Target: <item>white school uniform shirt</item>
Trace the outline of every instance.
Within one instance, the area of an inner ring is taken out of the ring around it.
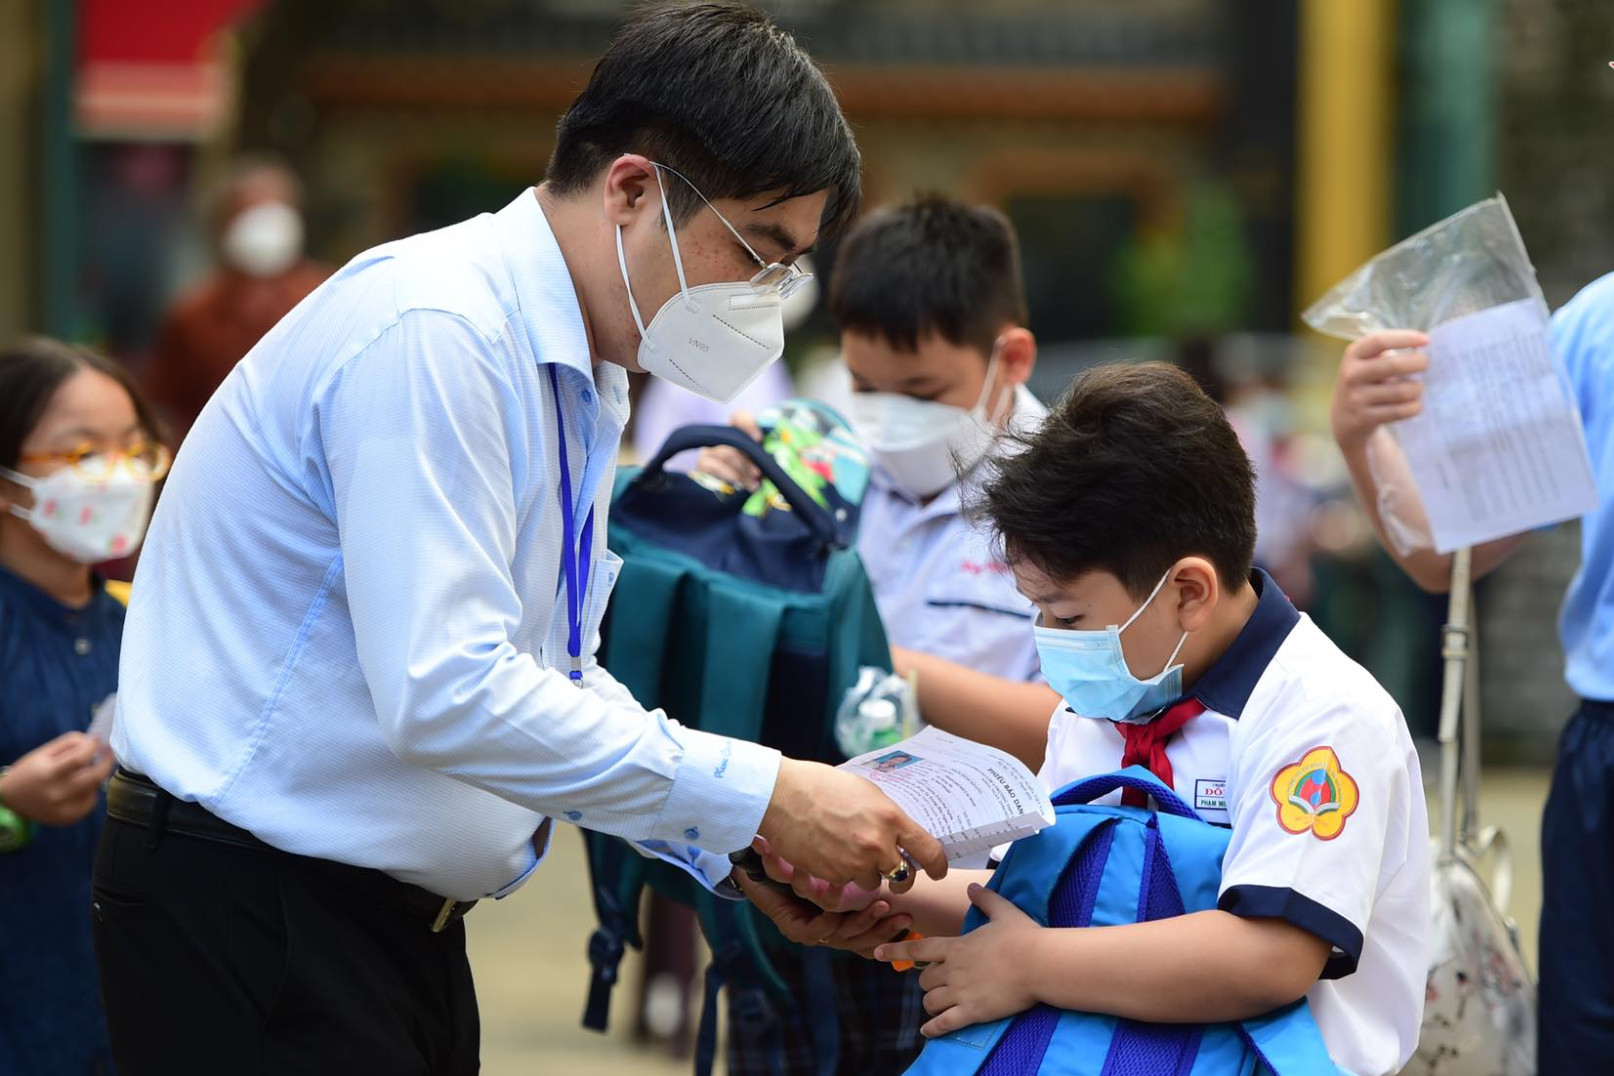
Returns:
[[[964,511],[974,490],[969,480],[954,483],[923,505],[901,489],[877,466],[862,506],[858,546],[890,642],[1012,680],[1040,679],[1040,665],[1032,629],[1035,610],[1017,590],[1008,566],[992,550],[988,534],[968,520]],[[1037,429],[1048,411],[1024,386],[1017,386],[1009,426],[1023,433]]]
[[[1417,757],[1399,708],[1373,677],[1339,650],[1308,617],[1296,611],[1269,576],[1257,570],[1252,581],[1260,595],[1256,610],[1231,647],[1199,681],[1191,693],[1207,710],[1186,724],[1166,745],[1176,792],[1210,822],[1230,826],[1233,834],[1224,860],[1218,907],[1240,917],[1285,919],[1331,944],[1333,953],[1307,999],[1334,1062],[1356,1076],[1398,1073],[1416,1048],[1425,997],[1429,895],[1428,821]],[[1118,769],[1125,741],[1115,725],[1060,709],[1053,718],[1041,778],[1051,793],[1074,780]],[[1118,791],[1096,802],[1119,803]]]

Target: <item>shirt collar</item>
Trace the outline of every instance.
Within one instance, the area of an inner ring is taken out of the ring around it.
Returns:
[[[539,362],[571,368],[593,380],[594,368],[581,307],[565,260],[536,195],[536,188],[528,188],[494,216],[506,269],[513,284],[519,313],[519,322]]]
[[[1251,583],[1258,596],[1257,605],[1237,637],[1196,684],[1191,694],[1208,710],[1236,719],[1240,717],[1257,683],[1292,630],[1299,622],[1299,613],[1268,574],[1256,568],[1251,574]]]

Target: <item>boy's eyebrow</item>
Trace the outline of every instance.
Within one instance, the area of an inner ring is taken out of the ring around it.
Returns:
[[[760,238],[766,240],[778,249],[780,253],[777,260],[782,261],[809,253],[812,248],[798,249],[797,241],[790,231],[778,222],[753,221],[745,224],[742,229],[753,238]]]

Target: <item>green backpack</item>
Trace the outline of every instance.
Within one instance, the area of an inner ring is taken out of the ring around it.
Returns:
[[[619,473],[610,517],[609,546],[624,560],[610,613],[603,627],[599,661],[647,708],[659,707],[685,726],[780,748],[787,756],[833,763],[844,761],[833,739],[834,713],[862,667],[891,668],[887,639],[855,544],[857,511],[868,474],[857,480],[855,449],[825,463],[838,450],[831,438],[802,437],[799,404],[783,440],[773,430],[761,444],[731,427],[697,426],[676,430],[649,465]],[[583,1026],[603,1031],[625,946],[644,947],[637,920],[644,886],[695,909],[713,953],[698,1041],[696,1072],[709,1072],[716,1051],[716,994],[727,984],[750,1032],[761,1031],[797,1004],[769,963],[765,947],[782,943],[777,930],[748,904],[715,897],[677,867],[644,857],[618,838],[585,831],[598,925],[588,946],[593,978]],[[760,496],[734,490],[714,480],[664,471],[666,460],[683,450],[729,445],[753,460],[767,480]],[[838,433],[845,424],[825,408],[819,421]]]

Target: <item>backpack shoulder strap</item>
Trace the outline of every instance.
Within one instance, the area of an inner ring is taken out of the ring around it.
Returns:
[[[1259,1018],[1244,1021],[1238,1025],[1239,1034],[1249,1048],[1274,1076],[1349,1076],[1330,1059],[1324,1041],[1306,1000],[1302,999],[1283,1008]]]
[[[610,995],[619,978],[620,964],[628,945],[641,950],[644,943],[639,930],[640,895],[644,886],[647,861],[623,842],[606,834],[582,830],[588,862],[598,926],[590,937],[587,956],[591,967],[591,981],[582,1024],[587,1029],[604,1032],[608,1024]]]

